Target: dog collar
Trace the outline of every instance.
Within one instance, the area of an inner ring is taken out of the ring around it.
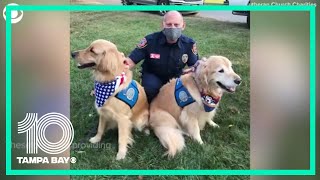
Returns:
[[[101,107],[110,96],[112,96],[118,87],[126,81],[126,77],[124,72],[122,72],[120,76],[116,76],[115,80],[114,80],[110,82],[100,83],[102,82],[95,81],[95,89],[96,103],[98,107]]]
[[[219,102],[221,97],[216,97],[216,98],[204,93],[203,90],[204,89],[200,89],[194,77],[193,78],[193,79],[195,83],[196,86],[200,92],[202,102],[204,106],[205,111],[208,112],[209,112],[213,111]],[[196,67],[195,65],[195,70],[196,68],[197,67],[199,63],[197,63]]]
[[[203,103],[205,111],[208,112],[209,112],[213,111],[216,107],[220,100],[220,97],[215,98],[209,95],[208,95],[201,93],[201,99]]]
[[[126,81],[126,77],[125,72],[122,72],[121,75],[116,77],[117,80],[117,78],[120,79],[120,85],[124,83]]]

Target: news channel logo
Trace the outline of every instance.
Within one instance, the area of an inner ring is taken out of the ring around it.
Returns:
[[[68,118],[62,114],[56,112],[52,112],[44,115],[38,118],[38,113],[27,113],[23,120],[18,122],[18,134],[25,134],[26,138],[26,154],[38,154],[39,149],[48,154],[52,155],[61,154],[69,148],[72,143],[74,136],[74,130],[72,124]],[[53,156],[47,157],[26,156],[24,157],[16,157],[19,164],[59,163],[75,163],[77,158],[73,157],[57,157]],[[55,125],[59,127],[62,131],[61,138],[56,142],[52,142],[48,139],[46,135],[46,131],[50,125]]]
[[[13,24],[17,23],[21,21],[23,17],[23,11],[20,10],[16,11],[18,10],[14,10],[12,11],[11,12],[11,23]],[[6,7],[4,7],[3,12],[3,16],[6,21]],[[19,6],[19,5],[15,3],[11,3],[7,5],[15,6]]]
[[[18,122],[18,134],[26,133],[26,140],[28,145],[26,149],[26,154],[37,154],[39,149],[48,154],[59,154],[63,152],[70,147],[73,140],[74,134],[74,130],[72,125],[70,121],[67,117],[62,114],[54,112],[46,114],[39,118],[37,113],[27,113],[23,121]],[[59,126],[62,130],[62,136],[59,142],[54,143],[49,141],[45,135],[46,128],[51,125],[55,125]]]

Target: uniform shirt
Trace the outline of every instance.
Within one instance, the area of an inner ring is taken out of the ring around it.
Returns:
[[[144,59],[142,66],[142,73],[144,72],[153,73],[163,81],[165,82],[170,80],[171,78],[178,77],[182,74],[182,70],[186,65],[191,66],[195,64],[198,59],[198,55],[195,41],[188,37],[183,35],[178,39],[176,43],[172,44],[167,43],[166,38],[162,31],[148,35],[142,39],[135,49],[130,53],[129,57],[136,64]]]

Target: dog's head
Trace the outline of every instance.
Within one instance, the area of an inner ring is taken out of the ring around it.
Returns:
[[[77,66],[81,69],[90,67],[94,69],[94,71],[112,76],[119,75],[126,68],[125,61],[125,57],[123,53],[119,52],[115,44],[114,44],[109,41],[100,39],[91,43],[90,46],[85,49],[77,51],[72,52],[71,55],[77,62]]]
[[[221,56],[211,56],[208,58],[202,58],[204,59],[198,61],[198,65],[196,69],[196,77],[199,82],[199,85],[207,91],[215,92],[216,90],[220,91],[235,92],[237,86],[241,83],[241,79],[239,75],[235,73],[233,69],[232,68],[232,64],[228,58]]]

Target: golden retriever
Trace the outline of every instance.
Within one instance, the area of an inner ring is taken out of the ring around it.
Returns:
[[[220,127],[212,121],[219,103],[219,101],[225,91],[230,92],[234,92],[241,81],[240,77],[233,71],[231,62],[226,57],[218,56],[210,56],[208,59],[204,58],[198,61],[195,66],[190,68],[188,73],[183,75],[178,79],[173,79],[161,88],[159,93],[151,103],[150,108],[150,115],[149,124],[164,147],[169,150],[164,154],[170,157],[174,157],[176,153],[181,151],[185,145],[183,135],[184,133],[201,144],[204,144],[200,135],[200,130],[204,129],[206,122],[213,127]],[[183,107],[179,106],[177,102],[179,101],[183,101],[187,102],[188,97],[185,91],[176,96],[174,92],[180,82],[187,90],[192,101],[187,105]]]
[[[119,146],[116,158],[117,160],[124,159],[126,155],[128,145],[132,145],[133,141],[131,133],[132,126],[140,131],[144,129],[148,124],[149,112],[149,106],[144,89],[140,84],[135,81],[138,92],[137,100],[135,104],[132,108],[126,103],[115,96],[123,90],[126,90],[132,80],[132,73],[126,64],[124,54],[118,51],[116,45],[106,40],[99,39],[91,43],[91,45],[85,49],[77,51],[71,53],[71,55],[77,62],[80,69],[88,67],[93,68],[93,76],[95,81],[96,87],[104,86],[104,84],[109,84],[108,88],[112,88],[113,93],[107,94],[110,95],[106,100],[106,96],[96,96],[95,106],[99,115],[99,124],[97,134],[89,140],[92,143],[99,143],[106,129],[112,129],[118,127],[118,132],[119,136],[118,140]],[[128,90],[125,95],[134,94]],[[112,85],[113,81],[116,86]],[[105,90],[109,92],[107,88]],[[100,101],[102,97],[103,101]]]

